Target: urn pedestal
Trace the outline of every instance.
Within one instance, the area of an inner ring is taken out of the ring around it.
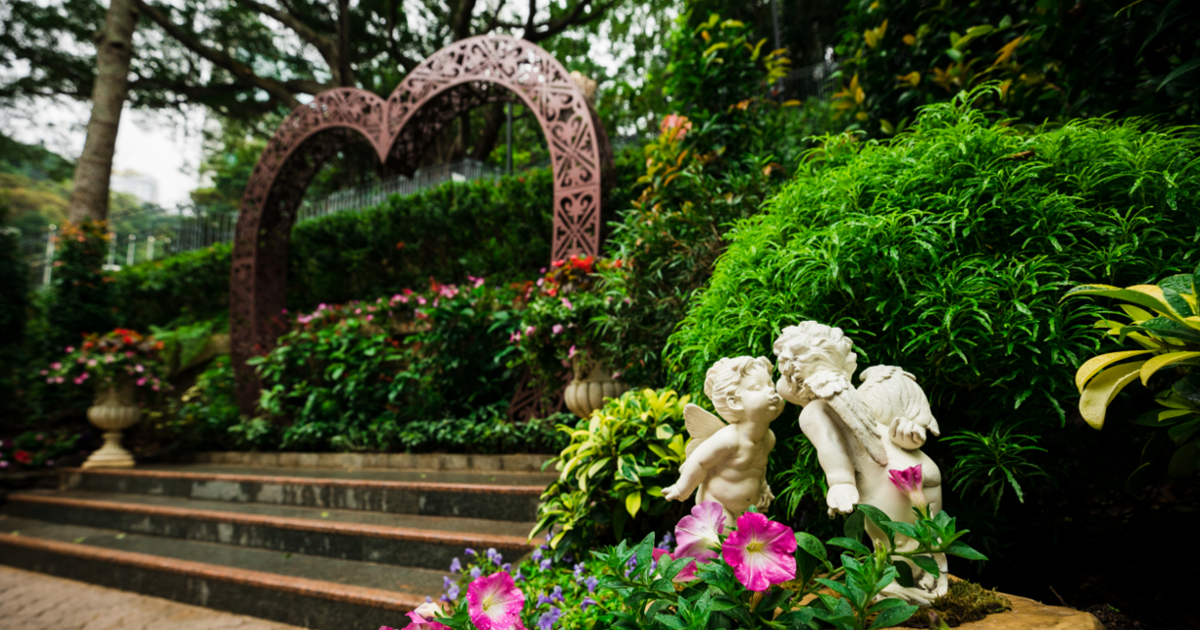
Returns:
[[[88,419],[95,426],[103,431],[104,445],[90,456],[83,464],[83,468],[132,468],[135,464],[133,457],[121,444],[122,431],[136,424],[140,418],[140,408],[136,405],[133,382],[129,382],[110,387],[99,389],[94,405],[88,409]]]
[[[568,383],[564,392],[564,402],[571,412],[580,417],[588,417],[593,411],[602,407],[605,399],[618,397],[631,389],[629,385],[621,381],[613,379],[608,369],[597,362],[592,364],[586,375],[583,377],[583,366],[576,364],[574,368],[575,372],[573,380]]]

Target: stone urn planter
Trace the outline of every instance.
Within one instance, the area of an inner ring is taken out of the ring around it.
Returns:
[[[590,416],[591,412],[602,407],[605,399],[618,397],[631,389],[629,385],[619,380],[614,380],[606,366],[599,362],[587,362],[577,361],[573,364],[574,376],[564,390],[564,402],[570,411],[581,418]]]
[[[134,382],[126,381],[113,386],[99,388],[94,404],[88,410],[88,418],[92,424],[103,431],[104,445],[90,456],[82,466],[86,468],[130,468],[134,466],[134,460],[131,454],[121,446],[122,431],[136,424],[140,417],[140,408],[136,405]]]

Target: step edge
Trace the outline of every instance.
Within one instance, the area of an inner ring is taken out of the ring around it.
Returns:
[[[106,562],[154,571],[173,573],[191,577],[215,580],[245,586],[357,605],[407,612],[424,603],[424,598],[416,595],[371,588],[282,575],[272,573],[163,557],[149,554],[100,548],[86,545],[41,539],[26,535],[20,536],[4,533],[0,535],[0,546],[6,545],[76,558]]]
[[[19,493],[8,495],[9,503],[41,504],[69,508],[100,510],[213,522],[296,530],[327,534],[353,535],[407,542],[421,542],[482,547],[496,547],[508,549],[531,550],[537,546],[524,538],[490,534],[463,534],[355,523],[321,521],[291,517],[280,517],[252,514],[127,503],[116,501],[104,501]]]
[[[224,473],[211,473],[91,468],[62,468],[59,473],[66,474],[155,478],[169,478],[199,481],[222,481],[236,483],[268,483],[282,485],[321,485],[360,488],[368,487],[387,489],[523,495],[540,496],[545,490],[545,486],[522,486],[448,483],[440,482],[413,482],[369,480],[335,479],[265,475],[251,475]]]

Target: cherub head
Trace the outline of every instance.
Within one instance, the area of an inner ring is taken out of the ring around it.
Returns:
[[[791,390],[799,393],[801,382],[821,369],[828,370],[843,375],[848,381],[856,369],[856,354],[851,351],[853,345],[840,328],[831,327],[812,321],[806,321],[798,325],[785,328],[774,344],[773,349],[778,358],[781,376],[791,382]]]
[[[776,391],[771,376],[773,365],[767,357],[741,357],[721,359],[707,371],[705,385],[705,393],[723,419],[732,424],[738,424],[748,419],[772,421],[782,413],[783,401]]]

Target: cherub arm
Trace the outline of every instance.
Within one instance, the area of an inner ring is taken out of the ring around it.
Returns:
[[[800,416],[800,426],[804,434],[813,444],[817,451],[820,464],[826,475],[828,486],[827,501],[831,515],[835,512],[850,513],[859,500],[859,496],[855,482],[855,469],[849,453],[849,447],[832,414],[836,413],[824,400],[815,400],[805,407]]]
[[[687,457],[680,470],[680,477],[675,484],[663,489],[663,496],[668,500],[685,501],[705,479],[710,471],[724,462],[728,457],[737,451],[737,431],[720,430],[707,439]]]

